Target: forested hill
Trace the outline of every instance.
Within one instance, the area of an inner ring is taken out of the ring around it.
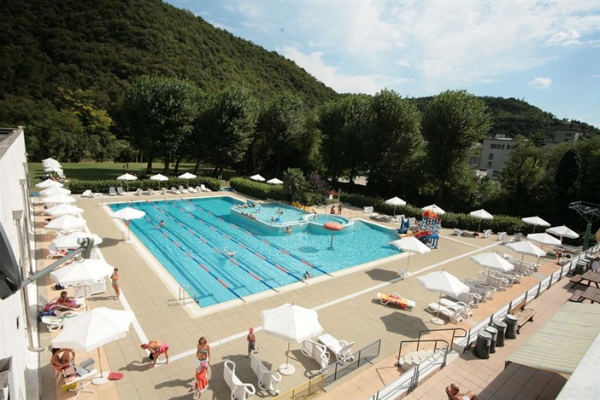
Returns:
[[[189,79],[202,89],[209,91],[218,90],[230,85],[243,85],[251,89],[257,98],[265,99],[282,90],[293,90],[308,106],[315,106],[335,97],[336,93],[292,62],[279,55],[215,27],[189,12],[178,9],[159,0],[96,0],[92,1],[70,0],[3,0],[0,6],[0,99],[8,94],[35,99],[55,99],[57,88],[74,89],[92,89],[110,105],[122,88],[135,77],[146,74],[151,75],[173,76]]]

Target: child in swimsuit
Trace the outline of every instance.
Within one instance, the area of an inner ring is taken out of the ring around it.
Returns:
[[[255,351],[256,337],[255,339],[254,331],[252,327],[250,327],[249,330],[249,332],[247,336],[248,346],[248,357],[250,357],[251,352]]]
[[[116,300],[119,298],[120,294],[120,288],[119,283],[120,275],[118,269],[119,268],[114,268],[114,271],[110,278],[112,282],[112,286],[115,291],[116,296],[113,298]]]

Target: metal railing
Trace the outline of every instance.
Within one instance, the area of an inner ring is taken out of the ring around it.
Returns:
[[[180,285],[179,290],[179,300],[183,302],[182,303],[183,305],[187,304],[187,300],[190,299],[199,304],[200,304],[200,296],[194,289],[187,285]]]
[[[326,368],[311,376],[311,377],[321,375],[324,377],[324,387],[347,375],[364,365],[369,363],[380,354],[381,346],[381,340],[378,340],[353,353],[354,361],[339,361],[330,365]]]
[[[297,386],[290,390],[280,394],[273,399],[275,400],[306,400],[311,399],[317,396],[323,392],[324,384],[324,375],[318,374],[313,376],[307,381]]]

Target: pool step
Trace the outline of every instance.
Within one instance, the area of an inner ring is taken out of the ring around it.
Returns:
[[[412,368],[426,360],[434,354],[433,350],[423,350],[419,351],[415,351],[408,354],[399,358],[397,365],[406,371]]]

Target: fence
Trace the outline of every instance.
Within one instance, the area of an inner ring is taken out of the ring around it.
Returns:
[[[313,398],[322,393],[324,386],[324,375],[321,374],[313,376],[307,381],[286,392],[283,393],[274,398],[274,400],[305,400]]]

